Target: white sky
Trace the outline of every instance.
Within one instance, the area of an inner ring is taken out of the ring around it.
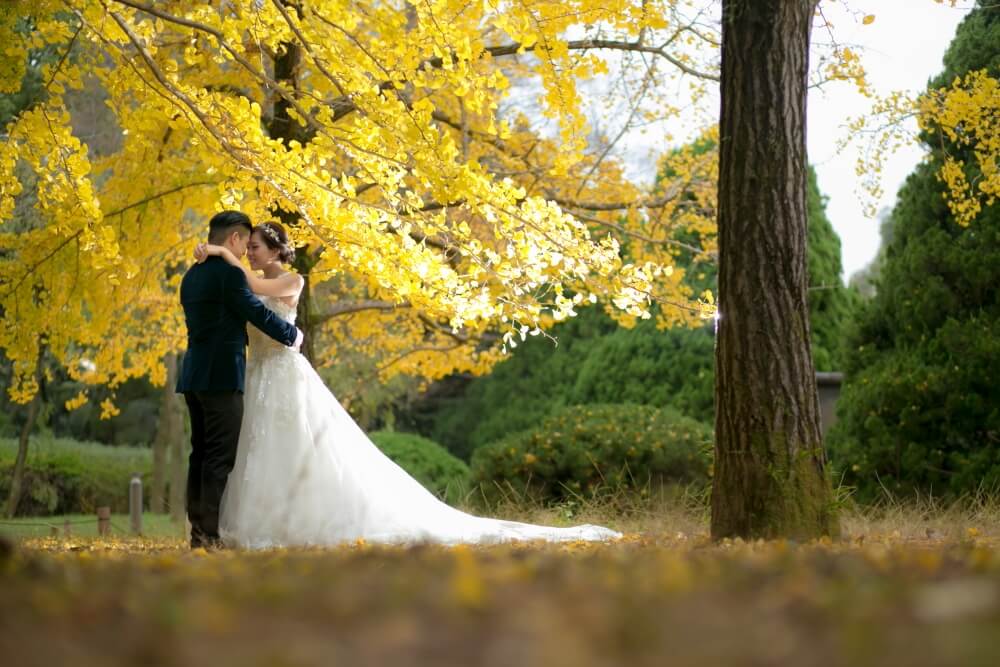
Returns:
[[[923,89],[929,79],[942,71],[942,57],[970,3],[962,2],[955,8],[929,0],[870,0],[853,2],[854,8],[876,16],[875,22],[864,27],[856,16],[848,16],[838,3],[831,12],[823,2],[827,17],[834,25],[835,35],[839,43],[863,45],[862,59],[873,87],[878,94],[899,89],[914,91]],[[852,145],[837,155],[836,141],[845,136],[844,123],[852,117],[864,114],[871,102],[845,85],[836,85],[826,91],[810,90],[808,117],[808,145],[809,159],[816,169],[820,190],[828,197],[827,214],[842,241],[843,277],[845,281],[874,258],[880,241],[877,221],[866,217],[860,200],[855,165],[861,146]],[[916,144],[903,147],[889,159],[883,173],[882,184],[885,194],[876,207],[892,206],[898,189],[922,157],[922,150]]]
[[[894,90],[922,91],[930,79],[942,71],[942,57],[959,23],[971,7],[971,0],[959,0],[953,9],[948,0],[940,4],[933,0],[824,0],[821,4],[825,17],[833,26],[833,36],[839,44],[850,46],[860,54],[874,92],[884,95]],[[810,91],[807,124],[809,161],[816,169],[821,192],[828,197],[827,214],[842,243],[843,281],[847,282],[852,274],[867,265],[876,255],[880,242],[878,221],[865,215],[861,189],[855,171],[858,155],[866,147],[863,142],[851,143],[841,153],[837,152],[838,141],[847,136],[846,125],[849,120],[867,113],[873,101],[862,96],[851,83],[837,82]],[[876,211],[893,205],[899,187],[924,155],[922,149],[914,143],[901,148],[887,159],[881,181],[884,196],[874,204]],[[650,139],[651,134],[631,133],[622,140],[622,151],[628,175],[638,181],[650,181],[655,168],[655,159],[665,148]],[[682,143],[691,137],[690,128],[700,126],[704,121],[679,117],[668,124],[676,143]],[[813,31],[813,43],[830,43],[830,34],[824,31]],[[715,92],[707,103],[717,118],[718,98]],[[873,23],[863,26],[862,19],[867,13],[876,16]],[[910,121],[911,131],[916,132],[916,121]]]

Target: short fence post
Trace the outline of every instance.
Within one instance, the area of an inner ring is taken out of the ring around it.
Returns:
[[[108,535],[109,531],[111,514],[110,507],[104,506],[97,508],[97,519],[98,535],[104,537]]]
[[[66,519],[63,526],[64,536],[67,537],[71,537],[71,527],[70,520]]]
[[[137,535],[141,533],[143,493],[142,492],[142,481],[139,473],[133,473],[130,483],[129,490],[129,503],[130,525],[132,533]]]

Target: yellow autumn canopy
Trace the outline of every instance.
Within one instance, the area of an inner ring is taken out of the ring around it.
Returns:
[[[14,364],[13,398],[30,399],[41,346],[81,382],[113,386],[133,376],[165,380],[162,358],[184,346],[184,327],[175,289],[211,214],[222,208],[239,208],[256,220],[289,222],[309,288],[299,314],[316,348],[315,363],[329,363],[348,349],[377,359],[380,379],[401,373],[431,380],[455,371],[486,372],[504,349],[570,315],[581,302],[600,302],[625,324],[655,312],[662,326],[691,323],[715,307],[686,286],[677,264],[715,261],[716,132],[708,115],[700,142],[669,151],[670,137],[654,137],[664,148],[653,187],[631,183],[613,149],[624,134],[698,106],[718,76],[719,37],[706,3],[682,0],[457,1],[217,0],[39,0],[0,3],[0,92],[17,92],[28,68],[38,67],[45,95],[8,125],[0,151],[0,348]],[[837,44],[813,80],[845,79],[867,89],[858,54]],[[981,161],[996,193],[996,133],[985,124],[974,140],[985,150]],[[949,113],[956,123],[969,123],[958,89],[921,113]],[[982,102],[989,93],[987,77],[960,88]],[[949,180],[957,203],[968,190],[956,176]]]
[[[695,320],[702,307],[671,268],[675,251],[712,256],[714,155],[681,150],[670,156],[675,180],[650,191],[628,183],[621,164],[607,155],[611,139],[589,140],[580,82],[606,74],[606,53],[615,53],[623,85],[633,86],[635,123],[675,111],[659,97],[664,81],[683,78],[700,81],[714,77],[712,40],[678,3],[606,2],[369,2],[48,0],[0,8],[0,91],[16,91],[31,55],[49,47],[61,55],[40,68],[47,96],[12,122],[0,152],[0,286],[4,317],[0,346],[16,365],[15,399],[25,400],[35,391],[32,376],[41,342],[80,381],[113,385],[145,373],[163,381],[162,356],[183,346],[183,327],[175,287],[209,216],[220,208],[240,208],[256,221],[294,218],[293,238],[307,249],[311,291],[316,320],[325,323],[323,352],[332,357],[343,344],[381,352],[387,371],[434,377],[456,370],[485,371],[503,348],[573,313],[574,304],[600,299],[626,319],[648,315],[650,304],[663,303],[663,324]],[[102,141],[81,141],[77,127],[81,97],[103,96]],[[673,239],[685,228],[698,234],[706,245],[692,249]],[[512,89],[536,108],[534,116],[513,106]],[[29,182],[35,207],[18,216],[26,199]],[[332,321],[350,312],[349,331]],[[634,236],[638,240],[627,254],[620,243]],[[551,118],[551,130],[537,127],[539,118]],[[503,332],[503,338],[483,339],[487,330]]]

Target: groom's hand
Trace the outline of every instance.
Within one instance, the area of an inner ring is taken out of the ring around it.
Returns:
[[[300,329],[296,328],[297,333],[296,338],[294,342],[291,346],[296,352],[300,351],[301,346],[304,339],[304,334]]]

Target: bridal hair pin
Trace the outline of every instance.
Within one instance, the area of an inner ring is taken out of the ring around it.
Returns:
[[[261,230],[268,236],[276,243],[280,245],[282,244],[278,232],[273,228],[265,223],[266,224],[260,225]]]

